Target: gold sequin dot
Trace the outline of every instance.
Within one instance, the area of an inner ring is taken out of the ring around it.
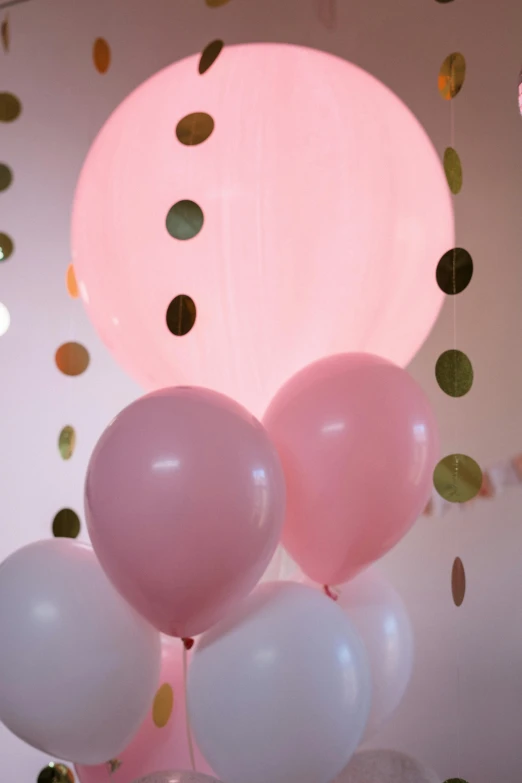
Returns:
[[[77,376],[83,373],[87,368],[90,362],[90,357],[86,348],[82,345],[76,342],[70,342],[61,345],[56,352],[55,357],[55,361],[58,368],[63,374],[70,376]]]
[[[152,715],[154,724],[159,728],[164,728],[167,724],[172,714],[174,703],[174,696],[172,686],[166,682],[158,690],[155,696],[153,704]]]
[[[455,349],[450,349],[441,354],[437,361],[435,371],[436,379],[440,388],[448,395],[454,397],[459,397],[463,396],[469,392],[472,386],[474,377],[472,364],[466,354],[459,350]]]
[[[464,601],[466,589],[466,579],[464,567],[461,559],[458,556],[454,561],[452,569],[451,581],[452,595],[455,606],[460,607]]]
[[[464,503],[476,497],[480,491],[483,479],[481,469],[475,460],[468,456],[461,454],[451,454],[440,460],[434,471],[433,482],[436,490],[442,498],[453,503]]]
[[[201,231],[204,221],[204,217],[203,212],[200,206],[191,200],[182,200],[174,204],[170,209],[166,218],[166,227],[169,234],[176,239],[185,241],[194,238]]]
[[[8,92],[0,92],[0,122],[11,122],[15,120],[20,116],[22,109],[21,103],[18,97]]]
[[[81,526],[80,520],[76,512],[68,508],[60,510],[55,516],[52,525],[52,530],[54,537],[72,538],[73,539],[77,538],[80,532]]]
[[[206,1],[206,5],[211,8],[215,8],[220,7],[231,1],[229,0],[204,0]]]
[[[217,39],[208,44],[202,52],[198,67],[199,74],[204,74],[214,63],[220,54],[224,46],[223,40]]]
[[[58,440],[58,446],[59,452],[63,460],[68,460],[73,456],[76,444],[76,434],[74,428],[68,424],[60,432]]]
[[[453,248],[445,253],[439,261],[436,271],[436,279],[440,289],[448,295],[455,295],[464,291],[471,281],[473,274],[473,261],[471,256],[468,251],[462,248]]]
[[[466,74],[466,62],[464,56],[460,53],[452,53],[446,57],[441,66],[438,78],[438,87],[440,95],[446,100],[450,100],[456,97],[462,89]]]
[[[48,766],[41,770],[37,779],[37,783],[74,783],[75,779],[72,770],[66,765],[59,763],[50,763]]]
[[[9,188],[11,184],[13,179],[13,175],[11,170],[5,163],[0,163],[0,191],[4,191]]]
[[[200,144],[207,140],[214,130],[214,120],[210,115],[204,112],[197,112],[184,116],[178,123],[176,127],[176,135],[178,140],[183,144],[187,146],[195,146]]]
[[[192,298],[187,295],[178,295],[170,302],[166,315],[166,321],[169,331],[176,336],[183,336],[190,332],[194,325],[196,320],[196,306]]]
[[[71,298],[79,298],[79,290],[76,278],[74,269],[73,264],[69,264],[66,273],[66,288],[68,293]]]
[[[107,41],[103,38],[98,38],[94,41],[92,54],[94,65],[97,71],[101,74],[105,74],[109,69],[111,62],[111,50]]]
[[[456,195],[461,191],[463,183],[463,176],[462,167],[459,155],[453,147],[447,147],[444,153],[443,165],[449,187],[452,194]]]
[[[14,250],[14,243],[10,236],[0,231],[0,262],[5,261],[10,258]]]

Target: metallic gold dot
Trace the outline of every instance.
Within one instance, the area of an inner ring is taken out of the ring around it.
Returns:
[[[177,336],[183,336],[190,332],[194,325],[196,318],[196,307],[194,302],[190,296],[184,295],[177,295],[171,302],[167,310],[166,317],[167,326],[170,332]]]
[[[88,367],[90,360],[89,354],[86,348],[82,345],[76,342],[69,342],[61,345],[56,352],[55,357],[56,364],[59,370],[66,375],[71,376],[77,376],[83,373]]]
[[[176,136],[181,143],[187,146],[194,146],[200,144],[209,138],[214,129],[214,120],[210,115],[204,112],[196,112],[183,117],[178,123],[176,129]]]
[[[220,54],[224,46],[223,40],[217,39],[208,44],[203,51],[200,59],[198,68],[199,74],[204,74],[214,63]]]
[[[452,53],[446,57],[440,68],[438,79],[438,87],[440,95],[446,100],[450,100],[456,97],[461,90],[463,86],[466,74],[466,62],[464,56],[459,53]]]
[[[66,508],[59,511],[54,517],[52,525],[52,530],[54,537],[77,538],[80,532],[81,524],[78,515],[72,509]]]
[[[6,164],[0,163],[0,192],[6,190],[11,184],[13,179],[13,175],[11,170]]]
[[[437,282],[441,290],[448,295],[455,295],[460,293],[466,289],[472,279],[473,273],[473,262],[470,253],[462,248],[453,248],[445,253],[441,258],[437,266],[436,275]]]
[[[173,205],[168,212],[166,219],[166,225],[168,233],[174,238],[181,240],[193,239],[201,230],[204,222],[204,217],[202,209],[194,202],[190,200],[182,200]]]
[[[153,704],[152,715],[154,724],[159,728],[162,728],[166,726],[172,714],[174,703],[174,697],[173,690],[170,684],[166,683],[159,688],[155,696]]]
[[[0,262],[5,261],[11,256],[14,250],[14,245],[13,241],[7,234],[0,232]]]
[[[472,386],[474,377],[472,364],[466,354],[459,350],[455,349],[450,349],[441,354],[437,361],[435,371],[436,379],[441,389],[450,396],[455,397],[461,397],[468,393]]]
[[[480,491],[482,484],[482,471],[477,462],[468,456],[460,454],[451,454],[442,459],[437,465],[434,471],[433,482],[436,490],[443,499],[455,503],[464,503],[474,498]]]
[[[449,188],[454,195],[458,194],[462,188],[463,182],[463,178],[462,167],[459,155],[451,146],[445,149],[443,163]]]
[[[18,118],[22,110],[22,106],[18,98],[14,95],[8,92],[0,92],[0,122],[12,122]]]
[[[37,783],[74,783],[75,779],[72,770],[66,765],[59,763],[51,763],[40,772],[37,779]]]
[[[58,446],[59,452],[63,460],[68,460],[73,456],[76,444],[76,434],[74,428],[71,426],[67,425],[60,432],[58,440]]]
[[[74,269],[73,265],[69,263],[66,273],[66,288],[68,293],[71,298],[79,298],[79,291]]]
[[[216,8],[224,5],[230,1],[231,0],[206,0],[206,5],[211,8]]]
[[[464,567],[461,559],[458,556],[453,563],[451,579],[451,585],[453,600],[456,606],[460,607],[464,601],[466,589],[466,579]]]
[[[111,61],[111,50],[107,41],[103,38],[98,38],[94,41],[92,54],[94,65],[96,69],[99,73],[104,74],[108,71]]]
[[[0,29],[0,34],[3,48],[5,53],[8,53],[10,48],[10,35],[9,18],[7,14],[2,23]]]

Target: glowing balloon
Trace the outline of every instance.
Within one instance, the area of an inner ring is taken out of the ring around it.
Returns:
[[[405,366],[419,348],[437,317],[443,297],[433,277],[438,260],[454,243],[450,195],[438,156],[422,127],[398,97],[368,73],[330,54],[286,44],[252,44],[225,47],[210,68],[200,76],[197,55],[172,65],[145,82],[116,109],[92,146],[78,183],[72,222],[73,261],[81,296],[96,329],[117,361],[147,389],[186,384],[209,387],[231,396],[259,416],[279,387],[296,371],[327,354],[349,351],[368,351]]]

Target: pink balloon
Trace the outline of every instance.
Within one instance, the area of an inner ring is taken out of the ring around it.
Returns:
[[[434,282],[434,271],[441,256],[454,245],[451,198],[439,157],[423,128],[399,98],[370,74],[331,54],[287,44],[251,44],[226,47],[203,77],[198,72],[199,54],[175,63],[141,85],[114,112],[95,141],[79,179],[72,219],[73,261],[81,295],[93,324],[117,361],[147,390],[185,383],[208,387],[227,394],[261,417],[273,395],[292,374],[320,357],[344,351],[368,351],[405,365],[422,345],[440,310],[443,295]],[[205,215],[200,233],[185,242],[170,236],[165,223],[171,206],[187,200],[197,203]],[[166,326],[166,311],[177,295],[191,296],[196,306],[196,324],[184,337],[174,336]],[[178,122],[194,112],[206,112],[216,124],[208,140],[190,147],[175,138]]]
[[[380,358],[364,354],[340,354],[314,363],[290,379],[275,397],[264,418],[264,423],[280,454],[287,483],[287,511],[282,543],[307,576],[318,583],[335,585],[346,581],[390,550],[408,531],[425,506],[430,494],[433,470],[438,455],[438,436],[434,414],[422,390],[407,372]]]
[[[180,642],[165,638],[162,651],[162,666],[157,695],[139,731],[124,751],[110,763],[93,766],[76,765],[76,773],[80,783],[132,783],[138,779],[158,770],[169,769],[191,769],[191,761],[188,741],[185,708],[185,691],[182,662],[182,646]],[[213,775],[212,771],[194,742],[195,760],[198,771]],[[158,706],[162,697],[165,704],[173,704],[170,716],[165,708],[160,712]]]
[[[211,390],[179,387],[156,392],[141,398],[122,411],[105,431],[92,454],[86,480],[85,501],[88,530],[101,565],[120,593],[158,629],[172,636],[191,637],[209,628],[239,599],[247,595],[261,577],[275,551],[281,533],[285,504],[285,485],[279,458],[262,425],[240,405]]]

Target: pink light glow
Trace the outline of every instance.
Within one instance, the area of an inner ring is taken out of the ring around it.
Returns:
[[[346,351],[368,351],[405,366],[419,348],[436,320],[443,297],[434,280],[437,261],[453,244],[453,220],[450,196],[437,154],[419,122],[394,94],[369,74],[336,57],[310,49],[280,44],[252,44],[226,47],[205,75],[198,75],[198,55],[176,63],[147,80],[118,107],[94,142],[79,180],[72,222],[73,260],[80,291],[91,320],[115,359],[147,389],[179,384],[201,385],[222,391],[261,416],[274,392],[298,369],[325,355]],[[205,220],[199,235],[185,241],[173,239],[164,223],[172,204],[189,199],[201,206]],[[208,112],[216,122],[212,136],[197,146],[185,146],[176,139],[175,129],[180,119],[193,112]],[[165,313],[177,294],[188,294],[196,304],[197,320],[190,333],[178,338],[166,328]]]

